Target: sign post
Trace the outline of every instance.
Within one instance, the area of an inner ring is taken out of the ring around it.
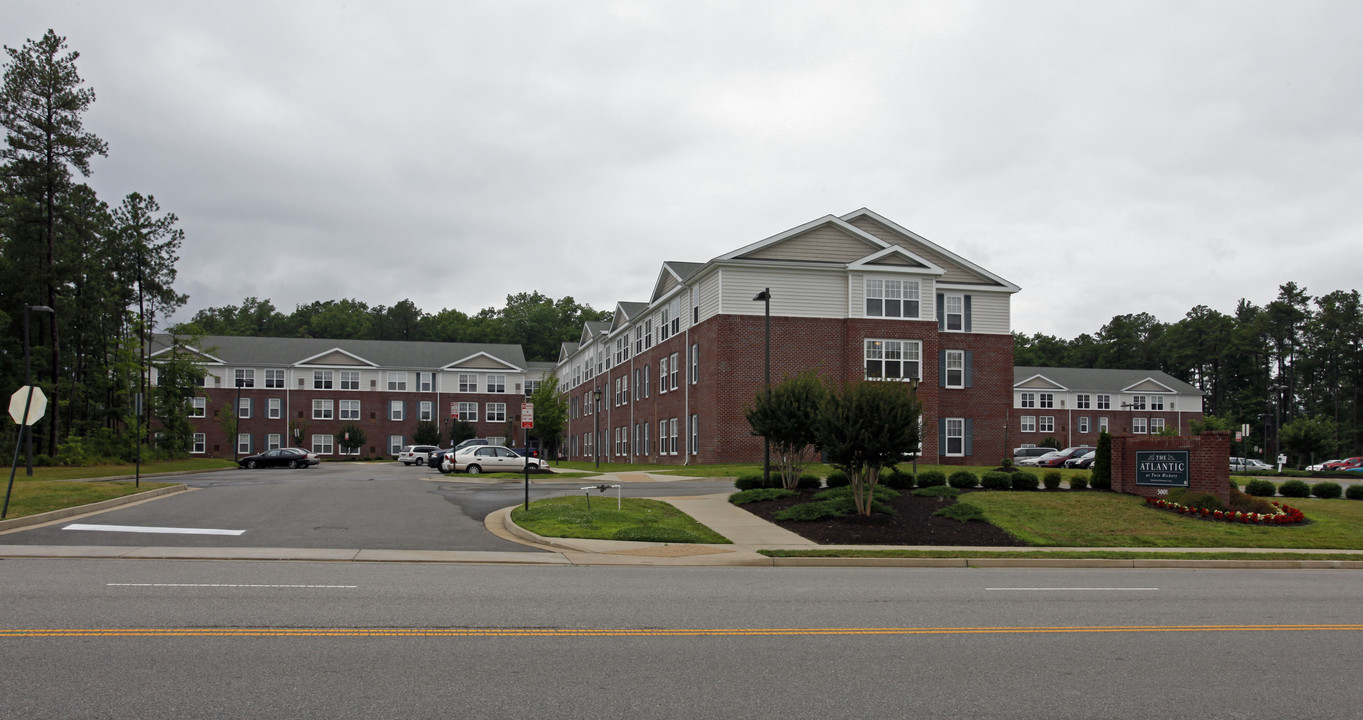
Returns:
[[[0,511],[0,520],[6,517],[21,448],[25,438],[31,431],[31,426],[45,415],[47,404],[47,398],[41,389],[31,385],[26,385],[18,390],[12,395],[9,408],[10,415],[15,422],[20,425],[3,507]]]
[[[524,466],[524,507],[528,512],[529,498],[529,455],[530,451],[529,436],[529,430],[533,428],[534,404],[526,402],[521,405],[521,424],[525,441],[524,446],[525,451]]]

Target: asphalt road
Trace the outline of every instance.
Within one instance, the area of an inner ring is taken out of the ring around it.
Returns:
[[[21,718],[370,718],[374,717],[695,718],[1283,718],[1354,718],[1363,696],[1357,675],[1363,573],[1338,571],[541,567],[457,565],[1,559],[0,716]]]
[[[93,517],[0,535],[0,544],[191,547],[347,548],[409,550],[538,551],[491,535],[482,525],[487,513],[524,501],[524,484],[517,482],[474,482],[466,475],[441,475],[431,469],[392,463],[376,464],[325,463],[307,470],[272,469],[232,470],[174,477],[190,487],[191,491],[105,512]],[[721,492],[733,486],[723,480],[629,484],[624,493],[633,497]],[[233,535],[67,530],[72,523],[127,527],[243,531]],[[577,491],[589,481],[571,480],[560,483],[531,485],[531,500]]]

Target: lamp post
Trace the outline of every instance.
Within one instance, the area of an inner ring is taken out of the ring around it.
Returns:
[[[236,390],[236,399],[233,416],[234,420],[234,431],[231,439],[234,449],[234,461],[239,460],[239,441],[240,407],[241,390],[245,381],[241,378],[236,378],[235,382]]]
[[[594,406],[594,430],[592,446],[596,469],[599,469],[600,463],[599,455],[600,453],[599,446],[600,442],[599,429],[599,420],[601,405],[602,389],[596,388],[592,391]]]
[[[1274,407],[1274,444],[1273,449],[1272,464],[1278,466],[1278,458],[1281,454],[1280,433],[1280,421],[1281,393],[1288,388],[1283,385],[1274,385],[1268,389],[1274,394],[1272,398]]]
[[[29,387],[29,400],[31,404],[32,392],[32,385],[30,363],[30,312],[38,312],[52,314],[55,322],[55,310],[51,307],[40,305],[24,305],[24,321],[23,344],[25,376],[25,385]],[[26,476],[33,476],[32,451],[32,431],[30,430],[25,434],[26,458]],[[28,412],[28,407],[26,403],[25,416]]]
[[[916,478],[917,474],[917,460],[922,441],[921,438],[921,407],[917,407],[916,392],[919,382],[919,377],[914,377],[910,379],[911,395],[917,408],[917,413],[915,417],[916,433],[915,433],[918,444],[914,449],[912,461],[913,473]]]
[[[764,389],[768,402],[770,399],[770,307],[771,295],[769,286],[756,295],[752,300],[764,302]],[[764,435],[764,451],[763,474],[764,485],[770,482],[770,438]]]

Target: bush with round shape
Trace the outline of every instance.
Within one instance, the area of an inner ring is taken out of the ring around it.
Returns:
[[[735,480],[735,486],[739,491],[768,487],[766,481],[761,474],[745,474],[738,476]]]
[[[1047,490],[1055,490],[1059,489],[1062,483],[1062,476],[1060,472],[1055,470],[1052,470],[1045,473],[1043,477],[1043,483]]]
[[[1277,487],[1271,480],[1257,479],[1251,479],[1245,484],[1244,493],[1251,496],[1262,497],[1271,497],[1277,494]]]
[[[1096,490],[1111,491],[1111,480],[1110,476],[1101,476],[1095,472],[1091,477],[1089,484],[1092,489]]]
[[[1284,482],[1279,486],[1278,491],[1283,497],[1302,498],[1308,498],[1311,494],[1311,489],[1304,481],[1292,479]]]
[[[894,467],[888,472],[882,471],[880,483],[888,487],[899,490],[906,490],[913,488],[915,480],[914,475],[910,472],[906,472]]]
[[[910,494],[919,497],[956,498],[962,493],[959,489],[948,486],[930,486],[932,487],[919,488],[912,490]]]
[[[1311,492],[1315,497],[1323,499],[1337,499],[1341,497],[1343,492],[1342,488],[1338,483],[1330,482],[1320,482],[1315,484],[1311,488]]]
[[[947,478],[944,472],[934,470],[930,470],[919,473],[916,484],[920,487],[926,487],[943,486],[947,484]]]
[[[979,483],[979,478],[972,472],[965,470],[959,470],[952,473],[948,479],[948,483],[951,487],[959,489],[971,489],[976,487]]]
[[[1088,489],[1089,483],[1089,476],[1084,474],[1078,474],[1073,476],[1069,480],[1069,488],[1072,490],[1084,490]]]
[[[825,479],[824,485],[828,488],[845,487],[850,485],[850,480],[845,472],[838,470],[833,470]]]
[[[1019,471],[1011,474],[1011,484],[1013,489],[1018,490],[1037,490],[1041,483],[1035,474]]]
[[[811,474],[803,474],[798,478],[796,487],[799,489],[818,489],[822,487],[822,483],[821,479]]]
[[[1363,500],[1363,484],[1350,484],[1345,491],[1345,498],[1352,500]]]
[[[1011,474],[999,471],[991,471],[985,473],[981,479],[982,486],[988,490],[1009,490],[1011,487]]]
[[[956,520],[963,523],[971,521],[985,521],[985,516],[984,511],[977,506],[963,502],[959,502],[952,505],[934,512],[934,515],[945,517]]]

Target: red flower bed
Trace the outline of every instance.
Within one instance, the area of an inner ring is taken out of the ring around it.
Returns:
[[[1193,508],[1157,498],[1146,498],[1146,506],[1215,521],[1234,522],[1245,524],[1276,525],[1302,524],[1306,520],[1301,510],[1276,502],[1271,502],[1278,512],[1272,513],[1262,513],[1227,510],[1209,510],[1205,508]]]

